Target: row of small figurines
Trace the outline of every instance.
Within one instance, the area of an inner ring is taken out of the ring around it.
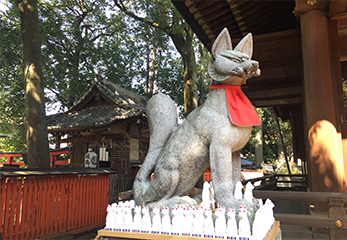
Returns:
[[[214,190],[213,186],[212,181],[205,181],[203,185],[202,196],[202,201],[200,205],[205,208],[209,208],[214,209],[218,204],[215,198]],[[238,200],[243,199],[252,204],[254,203],[252,201],[253,197],[253,191],[254,187],[252,183],[248,182],[244,187],[241,182],[242,181],[237,181],[235,187],[234,194],[234,198]],[[245,188],[244,194],[243,192],[243,188]]]
[[[134,202],[123,203],[108,205],[107,210],[106,225],[105,229],[108,230],[128,232],[136,232],[160,234],[165,234],[187,236],[201,236],[203,237],[233,239],[229,237],[239,237],[257,239],[264,239],[274,222],[273,211],[273,204],[268,198],[263,206],[261,206],[256,213],[252,226],[252,235],[251,229],[247,215],[247,211],[246,207],[240,207],[239,212],[239,222],[236,221],[234,208],[229,208],[226,215],[224,207],[219,207],[214,211],[215,221],[213,221],[211,208],[205,209],[201,207],[176,207],[171,209],[172,220],[170,217],[169,209],[165,207],[161,208],[157,207],[153,207],[152,218],[150,217],[149,208],[147,207],[133,206]]]

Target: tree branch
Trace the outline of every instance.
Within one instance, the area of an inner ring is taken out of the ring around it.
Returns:
[[[55,90],[51,88],[46,87],[46,88],[56,95],[60,95],[59,92],[58,92]]]
[[[170,34],[170,36],[171,38],[177,50],[178,50],[182,57],[185,57],[186,53],[184,51],[185,40],[183,36],[182,32],[178,32],[180,33]]]
[[[97,40],[99,38],[103,36],[113,36],[116,32],[116,30],[112,31],[113,32],[106,34],[108,33],[102,33],[98,35],[91,39],[91,42],[93,42]]]
[[[138,16],[132,12],[128,11],[124,5],[121,0],[114,0],[115,6],[127,15],[132,18],[136,20],[144,23],[150,26],[154,27],[163,31],[169,35],[170,37],[171,35],[170,31],[169,33],[169,28],[167,27],[162,26],[157,23],[153,22],[146,18],[143,18]]]

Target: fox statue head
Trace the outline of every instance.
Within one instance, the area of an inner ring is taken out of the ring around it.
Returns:
[[[246,83],[246,80],[254,76],[256,77],[260,75],[259,63],[257,61],[251,60],[253,49],[252,33],[247,34],[238,44],[233,51],[231,38],[227,29],[228,28],[224,28],[218,36],[213,44],[211,51],[212,55],[209,64],[208,68],[208,72],[211,78],[215,81],[223,84],[234,85],[241,85]]]

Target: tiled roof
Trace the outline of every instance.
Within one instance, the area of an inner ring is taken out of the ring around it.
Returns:
[[[106,80],[100,80],[95,81],[93,85],[85,95],[73,106],[66,112],[53,115],[47,116],[47,122],[48,130],[68,129],[77,128],[85,128],[106,126],[115,122],[118,120],[123,120],[134,117],[142,117],[146,118],[145,110],[147,99],[138,95],[116,85]],[[81,104],[83,104],[83,100],[88,98],[89,95],[94,87],[95,87],[115,105],[95,106],[82,108],[76,112],[74,109]]]
[[[119,107],[126,109],[137,107],[145,109],[147,102],[146,98],[138,95],[123,88],[109,81],[99,78],[98,78],[94,80],[94,84],[92,86],[83,97],[72,106],[69,111],[73,109],[83,101],[89,95],[92,90],[94,86],[110,100],[116,105]]]

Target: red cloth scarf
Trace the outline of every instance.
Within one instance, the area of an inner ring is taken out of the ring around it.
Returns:
[[[240,126],[246,126],[261,125],[260,119],[250,102],[241,90],[241,86],[231,85],[210,85],[210,89],[225,89],[226,93],[226,98],[230,119],[233,124]]]

